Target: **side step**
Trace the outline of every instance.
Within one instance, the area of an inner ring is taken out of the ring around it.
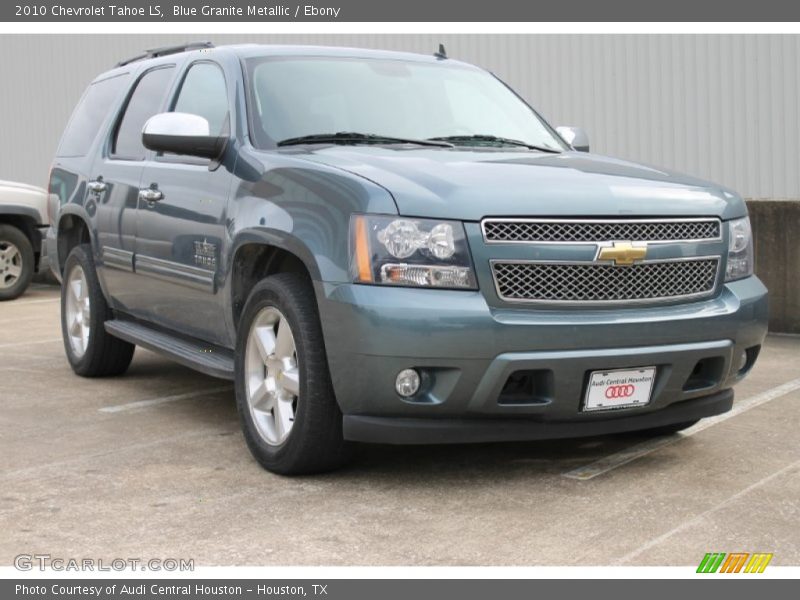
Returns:
[[[163,355],[183,365],[211,376],[230,380],[234,380],[234,353],[230,350],[226,349],[194,339],[179,337],[134,321],[115,319],[105,322],[105,328],[108,333],[116,337]]]

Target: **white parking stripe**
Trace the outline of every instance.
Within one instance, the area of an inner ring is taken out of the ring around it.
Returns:
[[[5,319],[0,320],[0,326],[8,324],[14,324],[22,322],[39,321],[43,321],[48,317],[42,317],[40,314],[35,316],[21,317]],[[52,315],[47,316],[54,317],[58,317],[57,312]]]
[[[38,304],[45,303],[55,303],[60,302],[60,297],[55,297],[57,298],[53,298],[30,300],[16,300],[8,303],[8,306],[12,307],[19,306]]]
[[[694,435],[712,426],[730,419],[765,403],[800,389],[800,377],[764,392],[735,403],[733,409],[726,413],[705,419],[696,425],[684,431],[680,436],[676,435],[662,436],[634,445],[585,465],[562,474],[566,478],[582,480],[588,480],[603,474],[678,441],[684,437]]]
[[[24,346],[31,345],[43,344],[48,343],[61,342],[62,338],[54,338],[42,340],[35,341],[17,342],[12,343],[0,344],[0,349],[5,348]]]
[[[661,535],[654,538],[627,554],[621,557],[614,562],[617,564],[624,564],[657,545],[665,541],[674,535],[701,523],[704,518],[726,507],[756,489],[800,466],[800,459],[759,480],[729,497],[716,505]]]
[[[232,390],[234,388],[230,385],[227,385],[219,387],[203,390],[145,400],[131,402],[123,404],[105,407],[98,409],[99,412],[106,413],[116,413],[140,409],[177,401],[201,397]]]

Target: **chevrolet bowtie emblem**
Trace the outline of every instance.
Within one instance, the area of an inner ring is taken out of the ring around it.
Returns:
[[[602,261],[612,261],[615,266],[630,266],[637,262],[644,260],[647,253],[647,243],[640,243],[634,244],[630,242],[614,242],[610,245],[600,247],[597,256],[597,260]]]

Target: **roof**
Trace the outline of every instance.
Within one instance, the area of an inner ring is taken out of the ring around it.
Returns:
[[[208,56],[216,54],[232,54],[243,59],[273,56],[330,57],[394,60],[433,63],[446,63],[474,67],[473,65],[450,59],[444,59],[436,55],[438,48],[432,48],[431,54],[427,55],[405,52],[357,48],[304,45],[275,45],[247,44],[214,46],[209,42],[195,41],[182,44],[146,50],[142,54],[119,61],[116,66],[100,75],[97,79],[102,79],[113,73],[127,68],[150,64],[152,61],[167,60],[171,57],[185,56],[193,54]]]

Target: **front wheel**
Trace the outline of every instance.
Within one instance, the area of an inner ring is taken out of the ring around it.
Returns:
[[[266,470],[285,475],[305,474],[333,470],[345,462],[349,453],[342,432],[342,416],[335,398],[330,378],[322,332],[312,286],[307,279],[299,275],[288,273],[271,276],[255,286],[246,303],[239,329],[236,357],[236,400],[245,439],[252,454]]]
[[[65,263],[64,279],[61,291],[61,317],[62,333],[67,358],[74,372],[85,377],[95,377],[117,375],[126,371],[133,357],[135,346],[108,334],[105,329],[105,321],[112,319],[112,313],[105,300],[96,275],[89,245],[85,244],[73,248]]]

